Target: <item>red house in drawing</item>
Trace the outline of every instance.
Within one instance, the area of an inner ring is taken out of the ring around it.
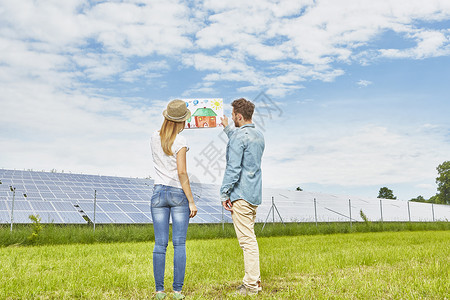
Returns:
[[[217,114],[210,108],[209,108],[203,107],[205,108],[198,108],[192,115],[195,119],[195,123],[197,128],[206,127],[216,127],[216,118]]]

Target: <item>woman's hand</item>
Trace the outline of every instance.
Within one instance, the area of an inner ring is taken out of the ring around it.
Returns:
[[[195,204],[196,203],[190,202],[189,201],[190,217],[191,218],[192,218],[196,216],[197,212],[197,208]]]

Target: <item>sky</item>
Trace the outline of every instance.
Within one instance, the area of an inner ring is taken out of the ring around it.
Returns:
[[[291,189],[299,187],[306,191],[351,195],[376,198],[380,188],[386,186],[401,200],[408,200],[419,195],[429,198],[436,193],[437,166],[450,158],[450,0],[364,1],[331,0],[325,1],[236,1],[211,0],[201,1],[90,1],[76,0],[16,1],[0,0],[0,168],[22,170],[51,171],[132,177],[154,177],[149,140],[152,133],[160,127],[163,120],[162,112],[171,99],[223,98],[225,115],[231,116],[231,101],[243,97],[257,104],[253,122],[265,136],[266,147],[262,164],[264,187]],[[190,148],[187,158],[188,170],[193,181],[220,184],[225,166],[226,139],[220,128],[183,131]]]

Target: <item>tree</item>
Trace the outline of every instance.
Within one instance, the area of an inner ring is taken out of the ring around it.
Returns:
[[[439,194],[437,194],[431,197],[430,198],[427,202],[430,203],[440,204],[439,199]]]
[[[392,190],[386,187],[381,187],[383,188],[380,188],[378,197],[376,198],[387,199],[397,199],[394,195]]]
[[[413,198],[409,201],[416,202],[427,202],[427,201],[423,196],[419,195],[418,197],[414,198]]]
[[[436,168],[438,172],[439,176],[436,178],[436,182],[438,186],[437,188],[439,193],[438,195],[438,199],[439,203],[444,204],[450,204],[450,161],[445,161]]]

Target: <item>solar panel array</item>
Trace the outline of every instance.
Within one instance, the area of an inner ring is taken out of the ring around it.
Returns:
[[[147,179],[60,173],[10,170],[0,169],[0,223],[11,223],[13,193],[10,186],[15,188],[13,223],[31,223],[29,215],[39,215],[42,223],[69,224],[85,224],[89,222],[102,223],[140,224],[151,223],[150,201],[153,188],[153,180]],[[371,221],[433,221],[450,219],[450,206],[393,200],[367,199],[347,196],[263,188],[263,202],[258,208],[256,218],[257,222],[273,221],[296,222],[322,222],[363,221],[360,215],[361,209]],[[198,209],[198,215],[190,221],[194,223],[210,223],[231,222],[230,212],[223,211],[219,199],[219,186],[211,184],[190,183]],[[272,198],[276,206],[272,209]]]
[[[351,220],[358,222],[364,221],[359,213],[362,211],[370,221],[411,221],[415,222],[428,221],[446,221],[450,219],[450,205],[442,205],[396,200],[372,198],[364,198],[352,196],[305,192],[265,188],[263,191],[263,204],[258,208],[257,217],[258,222],[272,221],[297,222],[347,222]],[[278,210],[270,211],[273,197],[276,209]]]
[[[97,223],[120,223],[124,224],[141,223],[151,223],[150,201],[153,187],[153,180],[147,179],[60,173],[10,170],[0,169],[0,223],[10,223],[13,199],[13,193],[10,186],[15,188],[13,219],[14,223],[31,223],[29,215],[39,215],[42,223],[53,223],[58,224],[62,223],[83,224],[89,221]],[[192,188],[198,207],[198,217],[194,218],[191,222],[204,223],[214,223],[222,221],[221,206],[217,200],[217,194],[212,185],[192,184]],[[224,215],[224,221],[231,222],[230,217]]]

